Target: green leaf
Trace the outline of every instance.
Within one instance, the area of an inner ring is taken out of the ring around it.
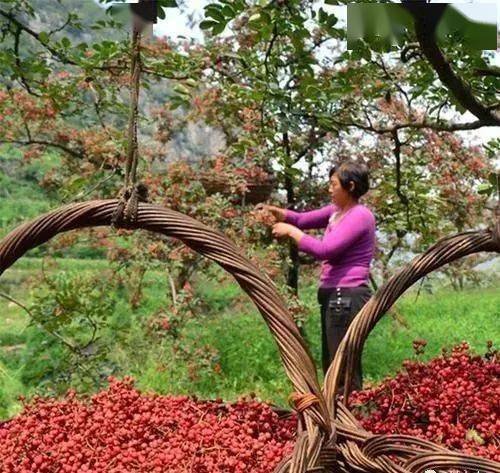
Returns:
[[[67,37],[63,37],[61,41],[61,45],[62,43],[63,47],[68,48],[71,46],[71,42],[70,41]]]
[[[220,8],[210,7],[205,9],[205,15],[206,17],[210,17],[212,18],[218,22],[225,22],[225,17],[222,12]]]
[[[473,441],[480,445],[482,445],[486,442],[484,440],[475,429],[468,429],[466,432],[466,439],[470,441]]]
[[[338,21],[338,19],[334,14],[330,14],[327,21],[328,27],[332,28]]]
[[[322,23],[326,23],[328,19],[329,16],[327,12],[322,8],[320,8],[319,11],[319,22]]]
[[[465,114],[467,111],[467,109],[460,103],[458,101],[453,95],[450,95],[450,101],[458,112],[462,114]]]
[[[43,31],[39,33],[38,38],[39,39],[41,43],[46,44],[49,42],[49,36],[47,32]]]
[[[491,194],[493,191],[493,187],[491,184],[487,183],[483,183],[478,185],[477,192],[480,194]]]
[[[210,20],[204,20],[206,21],[202,21],[199,26],[201,28],[199,29],[206,30],[211,29],[218,24],[216,21]]]
[[[237,15],[236,11],[229,5],[225,5],[222,9],[223,14],[227,17],[232,19],[233,18]]]
[[[183,104],[179,102],[171,102],[169,106],[170,111],[171,110],[175,110],[181,106]]]
[[[256,13],[252,15],[251,15],[249,19],[248,20],[249,23],[252,23],[259,22],[261,18],[261,14],[260,13]]]
[[[183,97],[178,95],[171,97],[169,109],[174,110],[182,106],[187,106],[189,105],[188,101],[183,98]]]
[[[176,92],[180,94],[185,96],[189,96],[190,94],[189,90],[187,88],[180,84],[178,84],[172,89]]]
[[[70,183],[66,186],[66,190],[71,193],[76,193],[82,189],[87,183],[87,179],[86,179],[82,177],[78,176],[74,178],[73,178]]]
[[[288,167],[288,168],[284,170],[284,175],[289,177],[293,179],[295,178],[295,179],[299,178],[302,174],[302,173],[303,172],[298,169],[292,167]]]
[[[494,186],[498,190],[500,179],[500,174],[498,173],[492,172],[488,177],[488,179],[492,186]]]
[[[169,8],[173,8],[178,7],[177,1],[175,0],[160,0],[158,6],[160,11],[161,7]]]
[[[212,29],[212,33],[215,35],[219,34],[223,32],[226,26],[226,23],[217,23]]]

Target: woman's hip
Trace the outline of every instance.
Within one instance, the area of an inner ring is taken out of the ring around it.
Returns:
[[[366,302],[372,294],[371,288],[367,285],[360,285],[362,286],[350,287],[320,287],[318,290],[317,296],[319,304],[323,306],[334,300],[339,302],[347,299],[357,303],[354,305],[359,305],[359,302]]]

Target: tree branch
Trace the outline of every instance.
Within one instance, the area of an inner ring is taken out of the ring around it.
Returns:
[[[60,32],[61,31],[68,26],[71,21],[72,17],[72,13],[68,13],[66,20],[61,26],[55,29],[50,31],[48,34],[49,37],[56,33]]]
[[[301,159],[311,150],[315,149],[318,145],[321,139],[327,135],[328,131],[324,130],[314,135],[314,126],[311,131],[311,138],[306,146],[296,154],[294,161],[295,164]]]
[[[432,5],[427,5],[426,2],[411,0],[402,0],[402,5],[412,16],[414,20],[417,39],[424,55],[438,75],[441,81],[462,106],[474,115],[485,125],[489,125],[500,126],[500,117],[474,97],[470,87],[452,70],[451,66],[442,53],[436,42],[435,31],[438,22],[444,10],[440,10],[440,14],[432,22],[432,16],[429,7],[436,7],[440,4]]]
[[[47,141],[43,140],[30,140],[26,141],[20,140],[10,140],[0,139],[0,144],[17,144],[23,146],[39,145],[53,147],[61,150],[65,152],[70,155],[79,159],[83,159],[86,155],[84,153],[76,151],[61,144]]]
[[[82,200],[92,193],[104,184],[116,176],[118,170],[114,169],[110,174],[98,182],[93,186],[89,189],[83,193],[79,194],[68,202],[66,203],[74,203]]]
[[[23,72],[23,67],[20,56],[19,52],[19,48],[20,38],[22,30],[18,25],[14,34],[14,50],[15,60],[16,66],[18,71],[21,84],[26,90],[30,94],[34,96],[41,97],[40,94],[35,93],[31,88]]]
[[[0,10],[0,16],[2,16],[14,24],[18,31],[23,31],[33,38],[54,57],[63,63],[78,67],[83,67],[73,60],[61,51],[55,48],[46,42],[43,42],[40,38],[40,33],[34,30],[20,21],[12,14],[1,9]],[[183,76],[167,75],[149,68],[144,68],[143,72],[160,78],[174,80],[184,80],[189,78],[191,76],[185,75]],[[129,67],[125,66],[106,65],[104,66],[93,66],[91,70],[112,71],[128,71]],[[67,24],[69,20],[69,17],[68,20],[61,28],[51,32],[49,36],[57,31],[64,28]]]
[[[432,129],[436,131],[446,131],[453,132],[451,131],[472,130],[487,126],[498,126],[492,123],[486,124],[480,120],[477,121],[465,123],[453,123],[425,122],[418,123],[418,122],[403,123],[397,124],[392,127],[384,127],[380,128],[367,126],[356,122],[346,123],[346,126],[350,126],[374,132],[378,134],[392,133],[395,130],[399,130],[407,128],[414,129]]]
[[[264,65],[266,73],[266,77],[269,77],[268,62],[270,56],[275,42],[279,35],[276,22],[275,21],[273,28],[273,34],[269,42],[269,44],[266,51],[264,59]]]
[[[399,81],[394,78],[389,71],[386,66],[384,62],[382,57],[380,57],[380,63],[375,60],[371,62],[382,70],[384,74],[405,98],[407,105],[409,110],[411,110],[411,104],[412,100],[404,89],[399,83]]]
[[[80,354],[80,349],[67,340],[56,332],[48,330],[41,324],[36,322],[36,319],[33,315],[30,309],[22,303],[5,293],[0,292],[0,297],[1,297],[15,304],[26,312],[32,321],[37,323],[37,324],[42,330],[58,339],[60,341],[66,346],[74,353]]]
[[[482,68],[478,69],[475,69],[474,73],[478,76],[487,76],[500,77],[500,68],[488,68],[480,69]]]
[[[0,9],[0,15],[7,19],[15,25],[19,29],[23,31],[32,37],[37,41],[50,52],[53,56],[57,58],[61,61],[65,63],[73,65],[77,65],[77,63],[73,61],[65,55],[59,51],[48,44],[44,43],[40,38],[40,34],[18,20],[15,16],[10,13]]]
[[[336,130],[340,128],[346,128],[353,127],[379,134],[392,134],[392,131],[406,129],[432,129],[436,131],[450,131],[448,132],[467,130],[472,130],[487,126],[498,126],[493,123],[485,123],[480,120],[463,123],[451,123],[429,122],[428,121],[418,122],[399,123],[389,127],[383,127],[371,126],[367,124],[354,121],[344,122],[332,119],[332,117],[328,115],[299,114],[295,113],[293,115],[299,115],[308,118],[314,117],[319,118],[323,118],[331,120],[334,126],[330,131]]]
[[[411,232],[412,228],[411,221],[409,213],[409,201],[406,195],[402,193],[401,186],[401,142],[398,135],[398,131],[394,130],[392,134],[395,146],[393,151],[396,159],[396,193],[404,206],[406,210],[407,230]]]

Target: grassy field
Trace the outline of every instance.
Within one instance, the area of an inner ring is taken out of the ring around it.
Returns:
[[[141,389],[167,393],[189,393],[204,398],[220,397],[229,400],[254,392],[259,398],[284,405],[291,388],[284,374],[275,344],[262,318],[248,298],[228,276],[223,283],[208,279],[198,280],[195,285],[196,295],[203,303],[195,317],[189,319],[182,332],[182,344],[189,352],[188,358],[180,357],[169,337],[150,340],[145,331],[146,322],[164,303],[168,295],[165,275],[158,270],[147,273],[144,302],[133,312],[120,295],[116,295],[117,303],[109,317],[109,325],[103,333],[103,339],[109,348],[106,369],[112,366],[114,375],[132,375]],[[389,316],[383,318],[368,339],[363,356],[364,375],[367,383],[377,382],[398,370],[403,360],[413,356],[412,340],[424,338],[428,341],[425,357],[435,356],[442,348],[467,339],[475,351],[484,353],[487,340],[498,342],[498,322],[500,313],[500,293],[493,287],[454,292],[444,288],[432,294],[422,293],[417,297],[414,291],[404,296],[396,305],[404,323]],[[17,394],[36,394],[38,387],[25,382],[35,368],[43,371],[45,363],[54,365],[59,352],[34,350],[33,345],[49,344],[44,333],[29,325],[30,320],[26,312],[12,302],[0,297],[1,318],[0,331],[0,416],[6,418],[18,412],[20,407],[16,400]],[[40,259],[26,257],[19,261],[1,277],[0,290],[29,305],[33,297],[32,286],[40,277]],[[312,283],[301,286],[300,297],[307,304],[308,313],[305,328],[317,366],[320,359],[319,309],[316,300],[316,286]],[[92,278],[104,272],[108,262],[101,260],[60,259],[55,266],[50,266],[45,270],[85,274]]]

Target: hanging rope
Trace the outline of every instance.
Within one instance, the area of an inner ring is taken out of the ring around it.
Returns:
[[[134,17],[133,22],[131,46],[132,53],[131,58],[130,106],[128,128],[127,156],[124,185],[119,195],[119,202],[113,215],[112,220],[112,225],[116,227],[123,225],[132,224],[136,222],[139,202],[146,202],[148,192],[145,185],[137,182],[138,151],[137,128],[141,65],[141,34],[144,24]]]

